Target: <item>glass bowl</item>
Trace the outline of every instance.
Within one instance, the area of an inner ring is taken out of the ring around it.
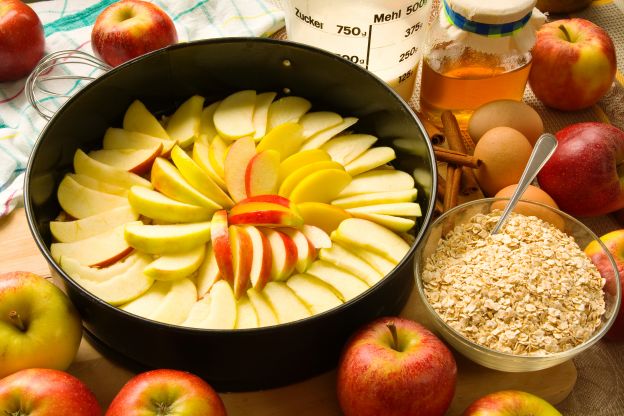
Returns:
[[[426,261],[435,251],[440,240],[457,225],[465,223],[478,214],[486,214],[505,205],[507,199],[495,198],[485,198],[460,205],[440,216],[429,228],[422,240],[415,254],[415,274],[417,290],[425,312],[435,331],[460,353],[475,362],[491,369],[510,372],[524,372],[545,369],[567,361],[596,343],[610,328],[617,315],[621,299],[621,291],[618,272],[615,262],[605,246],[591,230],[574,218],[563,212],[540,203],[522,202],[543,210],[549,218],[555,218],[556,226],[574,238],[582,251],[591,241],[598,240],[602,251],[607,255],[608,261],[613,269],[613,284],[605,284],[605,313],[602,317],[600,325],[586,341],[566,351],[537,356],[505,353],[488,348],[468,339],[444,321],[428,302],[422,280],[422,274]]]

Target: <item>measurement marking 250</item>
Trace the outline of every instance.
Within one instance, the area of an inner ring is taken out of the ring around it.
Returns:
[[[406,60],[412,56],[417,53],[418,48],[414,46],[409,50],[405,52],[400,54],[400,57],[399,62],[402,62]]]
[[[362,30],[360,27],[355,27],[340,25],[336,25],[337,27],[337,33],[340,34],[356,36],[361,36],[365,37],[367,34],[367,32]]]

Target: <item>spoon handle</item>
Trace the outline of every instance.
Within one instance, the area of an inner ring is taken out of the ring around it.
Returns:
[[[554,135],[547,133],[541,135],[534,147],[517,187],[505,208],[500,218],[491,232],[491,235],[498,233],[508,216],[524,193],[528,186],[534,179],[543,166],[550,158],[554,152],[558,143]]]

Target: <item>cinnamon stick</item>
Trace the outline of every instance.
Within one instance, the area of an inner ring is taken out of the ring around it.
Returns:
[[[471,138],[469,134],[466,133],[461,135],[466,151],[466,153],[473,156],[476,145],[472,138]]]
[[[447,164],[446,176],[447,184],[445,191],[443,203],[443,207],[444,213],[457,205],[458,196],[461,177],[461,169],[457,167],[452,164]]]
[[[446,110],[442,113],[441,117],[443,125],[444,135],[450,149],[462,153],[466,154],[466,149],[461,136],[461,132],[459,126],[455,117],[451,111]],[[477,180],[471,168],[467,167],[462,167],[461,192],[464,195],[469,195],[480,190]],[[446,182],[449,182],[448,177]]]
[[[437,177],[437,196],[442,200],[443,197],[446,191],[446,181],[438,172]]]
[[[433,145],[439,145],[444,143],[445,139],[441,131],[424,117],[420,116],[419,117]]]
[[[481,160],[467,154],[447,149],[437,146],[433,146],[435,155],[437,160],[443,162],[451,163],[456,165],[469,167],[472,168],[477,168],[481,165]]]

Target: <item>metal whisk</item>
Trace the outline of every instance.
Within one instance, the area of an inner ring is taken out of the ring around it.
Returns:
[[[78,50],[64,50],[49,54],[42,58],[28,78],[25,85],[25,93],[30,103],[40,116],[49,121],[59,107],[79,89],[95,79],[103,73],[113,68],[92,55]],[[55,107],[51,108],[48,103],[54,103]]]

